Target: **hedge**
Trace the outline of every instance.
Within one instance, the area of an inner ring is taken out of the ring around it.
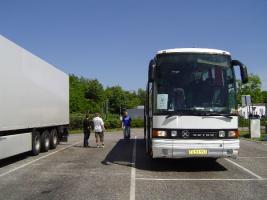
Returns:
[[[85,115],[80,113],[71,113],[70,116],[70,124],[69,126],[70,130],[81,129],[82,129],[83,124],[82,123]]]
[[[249,127],[249,120],[242,117],[239,117],[239,127]],[[266,126],[267,124],[267,120],[265,119],[260,119],[261,126]]]
[[[70,130],[73,130],[82,129],[82,123],[85,115],[81,113],[71,113],[70,116]],[[112,115],[111,113],[106,121],[104,117],[105,128],[110,129],[121,128],[121,122],[119,118],[119,115]],[[137,119],[132,119],[131,126],[134,128],[140,128],[144,126],[144,123],[143,119],[139,118]],[[244,117],[239,117],[239,127],[249,127],[249,123],[248,119],[242,118]],[[261,119],[261,126],[266,126],[267,124],[267,120],[265,119]],[[90,119],[94,118],[93,117],[93,115],[89,115]]]
[[[144,120],[140,118],[136,119],[132,119],[131,126],[137,128],[145,127],[144,126]]]
[[[82,123],[85,116],[84,114],[80,113],[71,113],[70,116],[70,130],[75,130],[84,128]],[[106,129],[110,129],[121,128],[121,122],[119,116],[119,115],[110,114],[106,120],[104,116],[103,118],[105,126]],[[139,128],[143,127],[144,124],[143,119],[132,119],[131,126],[131,127],[135,128]],[[94,115],[90,115],[89,118],[92,119]]]

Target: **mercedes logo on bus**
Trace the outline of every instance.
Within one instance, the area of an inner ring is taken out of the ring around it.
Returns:
[[[182,137],[184,138],[188,138],[189,136],[189,131],[187,130],[183,130],[182,133]]]

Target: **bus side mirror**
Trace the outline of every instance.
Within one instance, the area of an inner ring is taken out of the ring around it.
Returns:
[[[154,75],[155,77],[155,70],[156,64],[154,59],[152,59],[149,64],[149,68],[148,79],[149,82],[153,82],[155,78]]]
[[[239,66],[240,68],[240,72],[243,85],[244,84],[248,83],[248,76],[247,67],[239,61],[237,60],[232,60],[232,66]]]

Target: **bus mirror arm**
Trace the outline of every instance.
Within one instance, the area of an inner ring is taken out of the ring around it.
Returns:
[[[149,82],[153,82],[155,78],[155,71],[156,63],[154,59],[152,59],[149,64],[149,68],[148,79]]]
[[[232,60],[232,63],[231,61],[232,66],[239,66],[240,68],[240,72],[243,85],[244,84],[248,83],[248,76],[247,67],[239,61],[237,60]]]

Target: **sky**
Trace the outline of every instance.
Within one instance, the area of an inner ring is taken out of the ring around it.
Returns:
[[[194,47],[219,49],[229,51],[234,59],[238,59],[247,66],[249,72],[260,76],[263,90],[267,90],[267,0],[227,0],[223,1],[207,0],[152,0],[131,0],[94,0],[0,0],[0,34],[48,62],[66,73],[93,79],[98,79],[105,87],[119,85],[130,91],[146,87],[148,64],[158,50],[173,48]]]

